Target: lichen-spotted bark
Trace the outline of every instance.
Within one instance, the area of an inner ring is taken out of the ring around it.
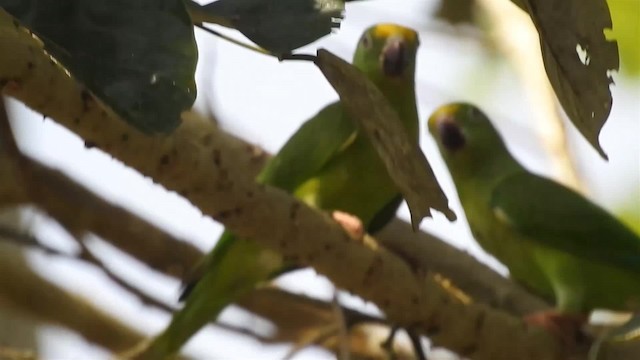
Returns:
[[[476,359],[558,359],[560,354],[551,339],[540,330],[528,328],[519,320],[477,304],[467,304],[451,294],[434,277],[414,274],[405,262],[367,237],[364,241],[355,241],[327,216],[301,203],[282,191],[256,184],[246,171],[257,158],[253,148],[240,145],[208,123],[192,117],[184,116],[180,127],[170,136],[146,136],[130,127],[65,73],[58,65],[43,52],[37,40],[0,10],[0,53],[9,55],[0,57],[0,83],[4,86],[3,91],[58,122],[83,138],[88,145],[100,148],[169,189],[179,192],[205,213],[222,222],[239,236],[252,238],[264,245],[292,257],[326,275],[337,285],[379,305],[391,321],[403,326],[412,326],[431,336],[435,343]]]

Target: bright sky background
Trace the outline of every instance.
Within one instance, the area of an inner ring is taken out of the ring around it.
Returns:
[[[462,214],[454,189],[433,142],[426,133],[424,121],[435,107],[449,101],[469,100],[481,106],[496,122],[516,156],[535,172],[551,176],[548,160],[531,130],[534,119],[524,92],[513,70],[470,34],[474,30],[453,28],[430,21],[431,1],[404,0],[399,8],[394,0],[380,0],[347,5],[347,16],[339,32],[304,48],[300,52],[314,53],[317,47],[324,47],[349,60],[359,36],[366,27],[378,22],[396,22],[420,30],[422,44],[418,54],[417,89],[422,132],[422,146],[457,213]],[[274,59],[251,52],[198,31],[197,38],[200,48],[198,109],[213,108],[224,128],[271,151],[276,151],[301,123],[337,97],[319,71],[311,64],[296,62],[279,63]],[[27,153],[61,169],[111,201],[131,209],[176,235],[209,250],[222,228],[175,194],[169,193],[116,162],[99,150],[86,150],[79,138],[49,120],[42,121],[41,116],[15,106],[13,112],[23,148]],[[612,211],[629,197],[630,192],[640,190],[640,86],[618,75],[613,90],[614,108],[600,139],[611,160],[607,163],[580,137],[572,126],[568,126],[573,151],[578,157],[578,168],[588,187],[589,197]],[[81,294],[126,321],[135,320],[131,325],[150,333],[158,332],[168,322],[168,317],[143,305],[110,284],[102,274],[87,266],[38,254],[28,256],[42,275],[69,290]],[[228,356],[231,349],[235,358],[281,358],[289,349],[284,346],[264,346],[252,340],[228,335],[222,331],[207,329],[188,345],[186,353],[207,358]],[[41,336],[44,358],[107,358],[107,353],[94,346],[88,345],[78,336],[56,327],[46,327]],[[95,246],[114,254],[109,257],[115,269],[124,269],[121,273],[140,282],[143,288],[164,299],[176,299],[179,283],[151,273],[97,240]],[[503,270],[480,250],[471,238],[464,217],[453,224],[437,213],[434,218],[423,221],[422,228],[430,230]],[[305,286],[296,290],[326,298],[331,295],[332,286],[312,271],[303,271],[299,274],[287,276],[281,282],[289,286],[303,282]],[[37,235],[67,247],[71,244],[58,227],[35,216],[32,220]],[[224,320],[260,322],[232,308],[223,315]],[[308,349],[299,358],[327,358],[327,353]],[[344,295],[343,300],[350,304],[358,304],[357,300]],[[403,207],[399,215],[408,219],[408,211]],[[640,200],[632,198],[638,210]],[[367,309],[376,311],[370,304]]]

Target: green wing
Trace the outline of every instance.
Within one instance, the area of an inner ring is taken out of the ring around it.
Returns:
[[[497,217],[526,237],[543,245],[606,264],[640,273],[640,238],[606,211],[575,192],[548,179],[524,171],[507,177],[498,184],[492,194],[491,205]]]
[[[346,148],[352,143],[356,135],[356,128],[352,121],[345,115],[341,104],[336,102],[327,106],[312,118],[303,124],[300,128],[287,142],[278,153],[265,167],[257,178],[259,182],[280,188],[292,193],[299,185],[313,176],[331,159]]]
[[[291,192],[299,185],[315,174],[334,156],[347,147],[355,136],[355,125],[344,115],[342,106],[336,102],[325,107],[313,117],[305,122],[280,150],[267,164],[258,176],[257,181]],[[183,290],[180,296],[180,300],[186,299],[200,277],[215,263],[225,256],[230,246],[236,239],[234,235],[229,232],[225,231],[212,251],[194,268],[184,284]]]

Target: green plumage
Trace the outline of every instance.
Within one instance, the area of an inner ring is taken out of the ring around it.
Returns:
[[[497,258],[509,268],[511,276],[539,294],[555,301],[559,311],[566,313],[584,313],[596,308],[616,310],[637,310],[640,306],[640,238],[606,211],[572,190],[550,180],[530,173],[511,156],[499,135],[488,119],[479,109],[467,104],[451,104],[439,108],[429,119],[429,128],[451,173],[473,234],[482,247]]]
[[[401,199],[381,160],[365,135],[360,133],[339,102],[326,107],[302,126],[269,163],[258,177],[257,181],[288,191],[308,204],[328,211],[339,210],[358,216],[368,230],[380,229],[394,215]],[[292,264],[285,264],[279,254],[262,248],[251,241],[237,238],[226,230],[216,246],[195,271],[195,282],[187,285],[188,292],[184,308],[175,314],[168,328],[151,342],[143,354],[148,358],[161,358],[178,351],[187,340],[209,321],[214,320],[227,305]],[[397,25],[383,24],[371,27],[362,35],[352,63],[378,86],[398,113],[411,138],[418,144],[418,120],[415,99],[414,79],[416,50],[418,46],[418,37],[414,31]]]

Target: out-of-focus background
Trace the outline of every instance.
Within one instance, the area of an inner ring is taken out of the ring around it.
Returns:
[[[621,37],[622,70],[614,76],[613,109],[599,140],[611,160],[605,162],[564,118],[569,155],[575,166],[573,170],[560,166],[548,141],[558,134],[540,120],[541,109],[534,82],[527,80],[514,53],[522,54],[522,49],[536,49],[538,44],[527,17],[510,4],[505,4],[511,11],[500,27],[495,24],[495,17],[479,10],[474,13],[474,23],[464,21],[455,26],[435,14],[442,13],[440,1],[431,0],[377,0],[348,3],[345,19],[339,31],[299,50],[303,53],[314,53],[318,47],[324,47],[349,60],[358,38],[365,28],[377,22],[393,22],[412,27],[420,32],[421,44],[418,54],[417,92],[420,117],[422,121],[421,144],[457,214],[463,214],[449,176],[425,127],[424,121],[435,107],[450,101],[469,101],[477,104],[494,119],[515,156],[536,172],[571,183],[566,174],[576,174],[580,187],[589,198],[635,225],[640,223],[640,61],[634,40],[640,39],[640,0],[611,0],[615,34]],[[313,64],[294,62],[282,62],[244,49],[197,30],[196,34],[200,55],[197,76],[199,95],[195,109],[215,114],[221,127],[272,152],[276,151],[301,123],[338,96]],[[63,171],[111,201],[123,205],[178,237],[188,240],[204,250],[211,248],[223,228],[177,195],[166,191],[98,150],[87,150],[80,139],[65,129],[12,101],[11,111],[20,144],[26,153]],[[38,252],[26,252],[25,259],[44,277],[70,291],[79,294],[135,328],[150,334],[160,331],[170,318],[166,314],[148,307],[116,287],[101,273],[78,262],[45,255]],[[285,345],[263,345],[252,338],[209,327],[194,338],[185,349],[185,354],[200,358],[282,358],[290,349]],[[72,332],[51,325],[38,325],[35,335],[25,346],[39,347],[43,358],[69,359],[108,358],[108,352],[90,344]],[[177,281],[152,273],[96,238],[92,246],[109,254],[109,263],[123,275],[155,296],[175,303],[180,285]],[[463,215],[454,224],[437,214],[421,224],[423,228],[470,252],[506,274],[503,267],[480,250],[472,238]],[[334,292],[331,284],[311,270],[301,270],[277,280],[289,289],[329,300]],[[36,235],[62,248],[75,246],[64,231],[41,215],[27,209],[19,214],[21,223]],[[269,331],[269,323],[231,306],[222,316],[225,322],[248,324]],[[340,301],[376,314],[376,307],[341,292]],[[319,359],[333,356],[319,348],[301,351],[299,358]],[[0,340],[8,333],[18,337],[18,327],[0,319]],[[496,36],[510,38],[511,47],[506,49],[497,45]],[[408,219],[408,210],[403,205],[398,216]],[[525,60],[535,58],[536,51],[525,52]],[[218,29],[226,34],[243,39],[239,33]],[[532,67],[530,73],[539,73],[539,68]],[[451,3],[471,3],[460,0]]]

